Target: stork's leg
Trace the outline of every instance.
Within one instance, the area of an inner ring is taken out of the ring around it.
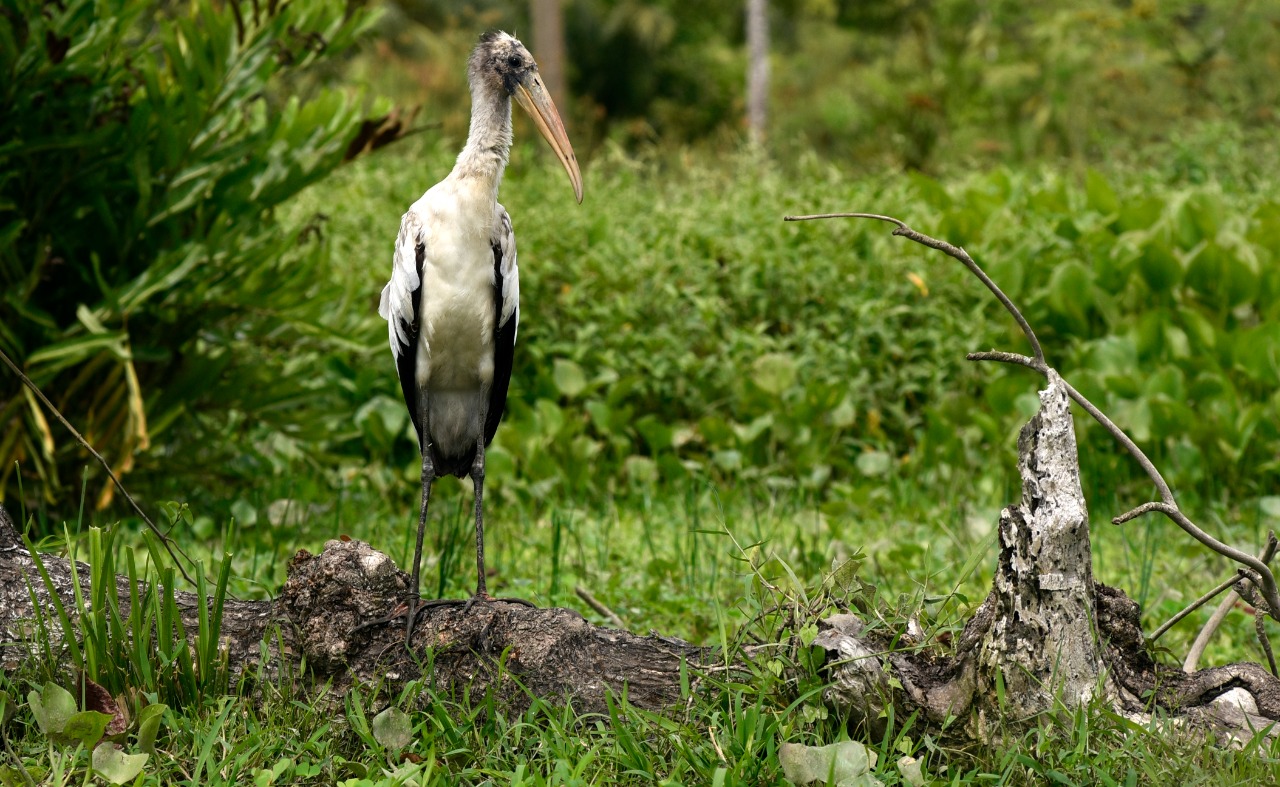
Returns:
[[[483,514],[483,485],[485,473],[485,448],[483,431],[481,427],[475,457],[469,473],[473,481],[474,492],[477,557],[477,587],[475,595],[465,603],[463,610],[464,614],[468,612],[476,601],[501,601],[519,604],[536,609],[536,605],[529,601],[517,598],[505,598],[495,599],[488,594],[484,555]],[[481,411],[479,421],[482,426],[485,421],[486,413]]]
[[[428,426],[428,394],[424,391],[418,391],[418,411],[422,432],[419,437],[422,456],[420,514],[416,538],[414,561],[411,576],[411,593],[408,604],[408,613],[405,638],[406,644],[410,643],[416,620],[420,598],[420,578],[422,551],[431,489],[435,476]]]
[[[483,430],[481,428],[481,435],[477,442],[476,453],[470,473],[474,488],[477,565],[478,576],[475,597],[481,599],[488,599],[484,555],[483,516],[483,486],[485,471],[485,448]],[[481,424],[485,423],[483,413],[481,419]]]

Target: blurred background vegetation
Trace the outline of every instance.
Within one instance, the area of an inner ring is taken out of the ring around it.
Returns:
[[[587,204],[576,210],[541,148],[520,144],[503,193],[520,237],[525,316],[508,414],[491,455],[493,495],[536,503],[567,499],[584,508],[709,484],[754,495],[795,495],[831,515],[880,506],[902,478],[944,500],[972,495],[975,467],[995,497],[1008,497],[1015,429],[1033,406],[1036,381],[1025,371],[966,365],[965,350],[1021,347],[1006,317],[953,266],[865,224],[783,225],[784,213],[856,209],[894,213],[928,233],[966,246],[1026,309],[1053,360],[1163,464],[1181,491],[1280,516],[1280,322],[1280,206],[1274,178],[1280,85],[1280,8],[1269,2],[879,0],[786,0],[771,4],[773,87],[764,145],[745,144],[743,5],[739,1],[564,0],[564,115],[587,174]],[[480,30],[534,28],[526,5],[455,0],[242,2],[238,0],[2,0],[0,39],[0,343],[146,499],[190,502],[203,536],[233,515],[241,525],[291,522],[288,509],[326,513],[338,528],[364,511],[410,506],[417,456],[375,308],[400,212],[447,171],[467,129],[464,58]],[[0,374],[0,488],[4,503],[55,524],[78,507],[83,472],[91,505],[121,514],[100,471],[7,372]],[[1103,435],[1081,422],[1090,484],[1145,497],[1145,485]]]

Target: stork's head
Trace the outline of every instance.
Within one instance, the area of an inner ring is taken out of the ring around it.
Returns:
[[[513,97],[531,117],[538,129],[553,149],[569,176],[577,201],[581,203],[583,194],[581,176],[575,156],[557,109],[546,90],[533,57],[519,40],[504,32],[492,31],[482,35],[470,58],[468,76],[473,87],[482,86],[488,92]]]

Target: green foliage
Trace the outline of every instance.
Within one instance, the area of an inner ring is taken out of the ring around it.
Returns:
[[[1280,376],[1274,361],[1280,269],[1275,265],[1280,209],[1276,200],[1231,196],[1215,185],[1150,190],[1150,183],[1118,190],[1101,173],[1090,170],[1081,186],[1058,178],[1029,179],[1000,172],[977,178],[937,205],[937,233],[968,246],[1024,310],[1051,358],[1066,377],[1142,445],[1177,487],[1222,489],[1247,498],[1275,486],[1280,446],[1280,401],[1274,395]],[[931,414],[931,458],[955,456],[967,436],[951,427],[968,404],[956,393]],[[991,414],[1015,411],[1026,390],[1021,373],[988,371],[984,404]],[[988,445],[997,445],[1007,436],[1007,424],[981,417],[974,419]],[[1081,441],[1110,439],[1085,418]]]
[[[887,167],[959,172],[975,161],[984,163],[1064,158],[1149,161],[1147,151],[1154,140],[1173,140],[1202,125],[1223,123],[1247,131],[1258,144],[1269,146],[1280,98],[1272,55],[1280,46],[1280,18],[1275,4],[1083,0],[1067,6],[1047,1],[979,3],[970,0],[773,0],[772,11],[770,148],[788,154],[812,151],[872,171]],[[572,125],[581,141],[616,140],[632,146],[741,137],[746,55],[741,3],[709,0],[697,3],[576,0],[563,6]],[[478,28],[490,26],[529,31],[528,6],[479,0],[400,0],[395,7],[409,17],[390,19],[382,31],[387,44],[360,66],[363,75],[409,101],[430,94],[432,109],[465,102],[461,64]],[[1188,176],[1202,179],[1211,174],[1199,161],[1176,162]],[[442,113],[446,127],[466,126]]]
[[[1159,172],[1082,171],[1078,177],[1003,169],[949,182],[918,176],[883,182],[854,181],[813,161],[792,172],[746,154],[717,165],[612,156],[598,161],[588,175],[589,208],[574,208],[549,168],[528,169],[526,149],[518,151],[504,194],[521,247],[522,321],[508,412],[489,455],[492,494],[542,498],[555,487],[579,497],[643,493],[692,480],[775,490],[797,488],[831,501],[865,501],[870,488],[907,476],[951,485],[980,465],[1011,469],[1016,428],[1034,409],[1036,379],[1024,370],[966,363],[964,353],[982,348],[1024,349],[1020,334],[979,283],[947,257],[889,235],[884,224],[864,220],[784,225],[783,213],[868,208],[897,214],[920,230],[965,246],[1028,314],[1053,362],[1153,454],[1178,488],[1251,497],[1275,483],[1280,442],[1272,346],[1279,209],[1265,197],[1230,192],[1217,185],[1167,184]],[[416,448],[382,344],[383,324],[369,312],[359,333],[373,349],[366,363],[339,372],[330,388],[349,391],[360,439],[337,445],[377,487],[416,476]],[[359,209],[332,222],[347,258],[385,259],[403,195],[447,170],[451,147],[442,143],[416,151],[417,167],[373,159],[331,191]],[[1137,476],[1114,442],[1082,421],[1088,472],[1107,498]],[[351,289],[375,293],[386,271],[375,264],[353,276]],[[384,475],[362,457],[392,457],[394,475]],[[376,195],[364,184],[386,184]]]
[[[87,530],[90,595],[83,595],[75,539],[66,534],[76,606],[69,612],[61,601],[39,555],[28,542],[45,587],[54,602],[51,616],[37,603],[39,631],[50,681],[62,665],[54,656],[65,646],[71,667],[115,697],[127,691],[146,692],[167,704],[178,706],[194,704],[228,690],[228,673],[225,655],[220,644],[221,617],[230,574],[229,555],[220,561],[216,585],[210,593],[203,562],[196,562],[197,628],[191,645],[177,605],[175,572],[165,550],[147,534],[148,568],[139,572],[132,550],[115,542],[116,529],[104,530],[94,527]],[[139,745],[145,751],[152,748],[159,721],[144,711],[139,717]],[[117,591],[121,578],[128,580],[129,593],[127,613],[123,613]],[[116,558],[123,553],[127,568],[123,577],[117,574]],[[54,629],[68,634],[61,643],[51,641]]]
[[[138,777],[154,751],[148,739],[153,740],[160,716],[167,708],[163,705],[149,705],[139,717],[138,738],[142,753],[128,754],[117,744],[126,737],[127,724],[107,694],[108,712],[88,708],[77,711],[77,703],[72,693],[53,682],[46,682],[41,688],[32,690],[28,695],[28,705],[40,732],[51,745],[71,749],[58,754],[51,746],[52,772],[70,772],[79,764],[84,753],[91,752],[86,762],[85,784],[91,771],[101,775],[113,784],[124,784]],[[28,783],[33,771],[20,762],[19,768],[0,773],[0,783],[7,785]],[[101,687],[87,683],[86,695],[104,691]],[[36,765],[35,772],[44,773],[43,769]]]
[[[173,7],[148,0],[73,0],[58,4],[6,0],[0,24],[0,296],[0,345],[123,473],[155,439],[184,454],[187,468],[226,456],[222,449],[200,444],[202,417],[221,432],[233,412],[279,426],[279,410],[307,395],[288,377],[279,342],[329,334],[342,320],[316,303],[334,299],[335,287],[318,272],[324,249],[304,222],[279,223],[275,208],[340,165],[363,113],[345,91],[313,87],[303,78],[311,67],[348,51],[371,17],[339,0],[275,4],[197,2]],[[15,460],[49,502],[64,496],[60,478],[85,459],[24,390],[0,404],[0,480],[11,500]],[[99,505],[113,493],[104,484]]]

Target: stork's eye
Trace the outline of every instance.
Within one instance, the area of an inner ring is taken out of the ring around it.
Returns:
[[[512,68],[518,68],[522,66],[522,58],[518,55],[512,55],[509,56],[507,61],[509,66]]]

